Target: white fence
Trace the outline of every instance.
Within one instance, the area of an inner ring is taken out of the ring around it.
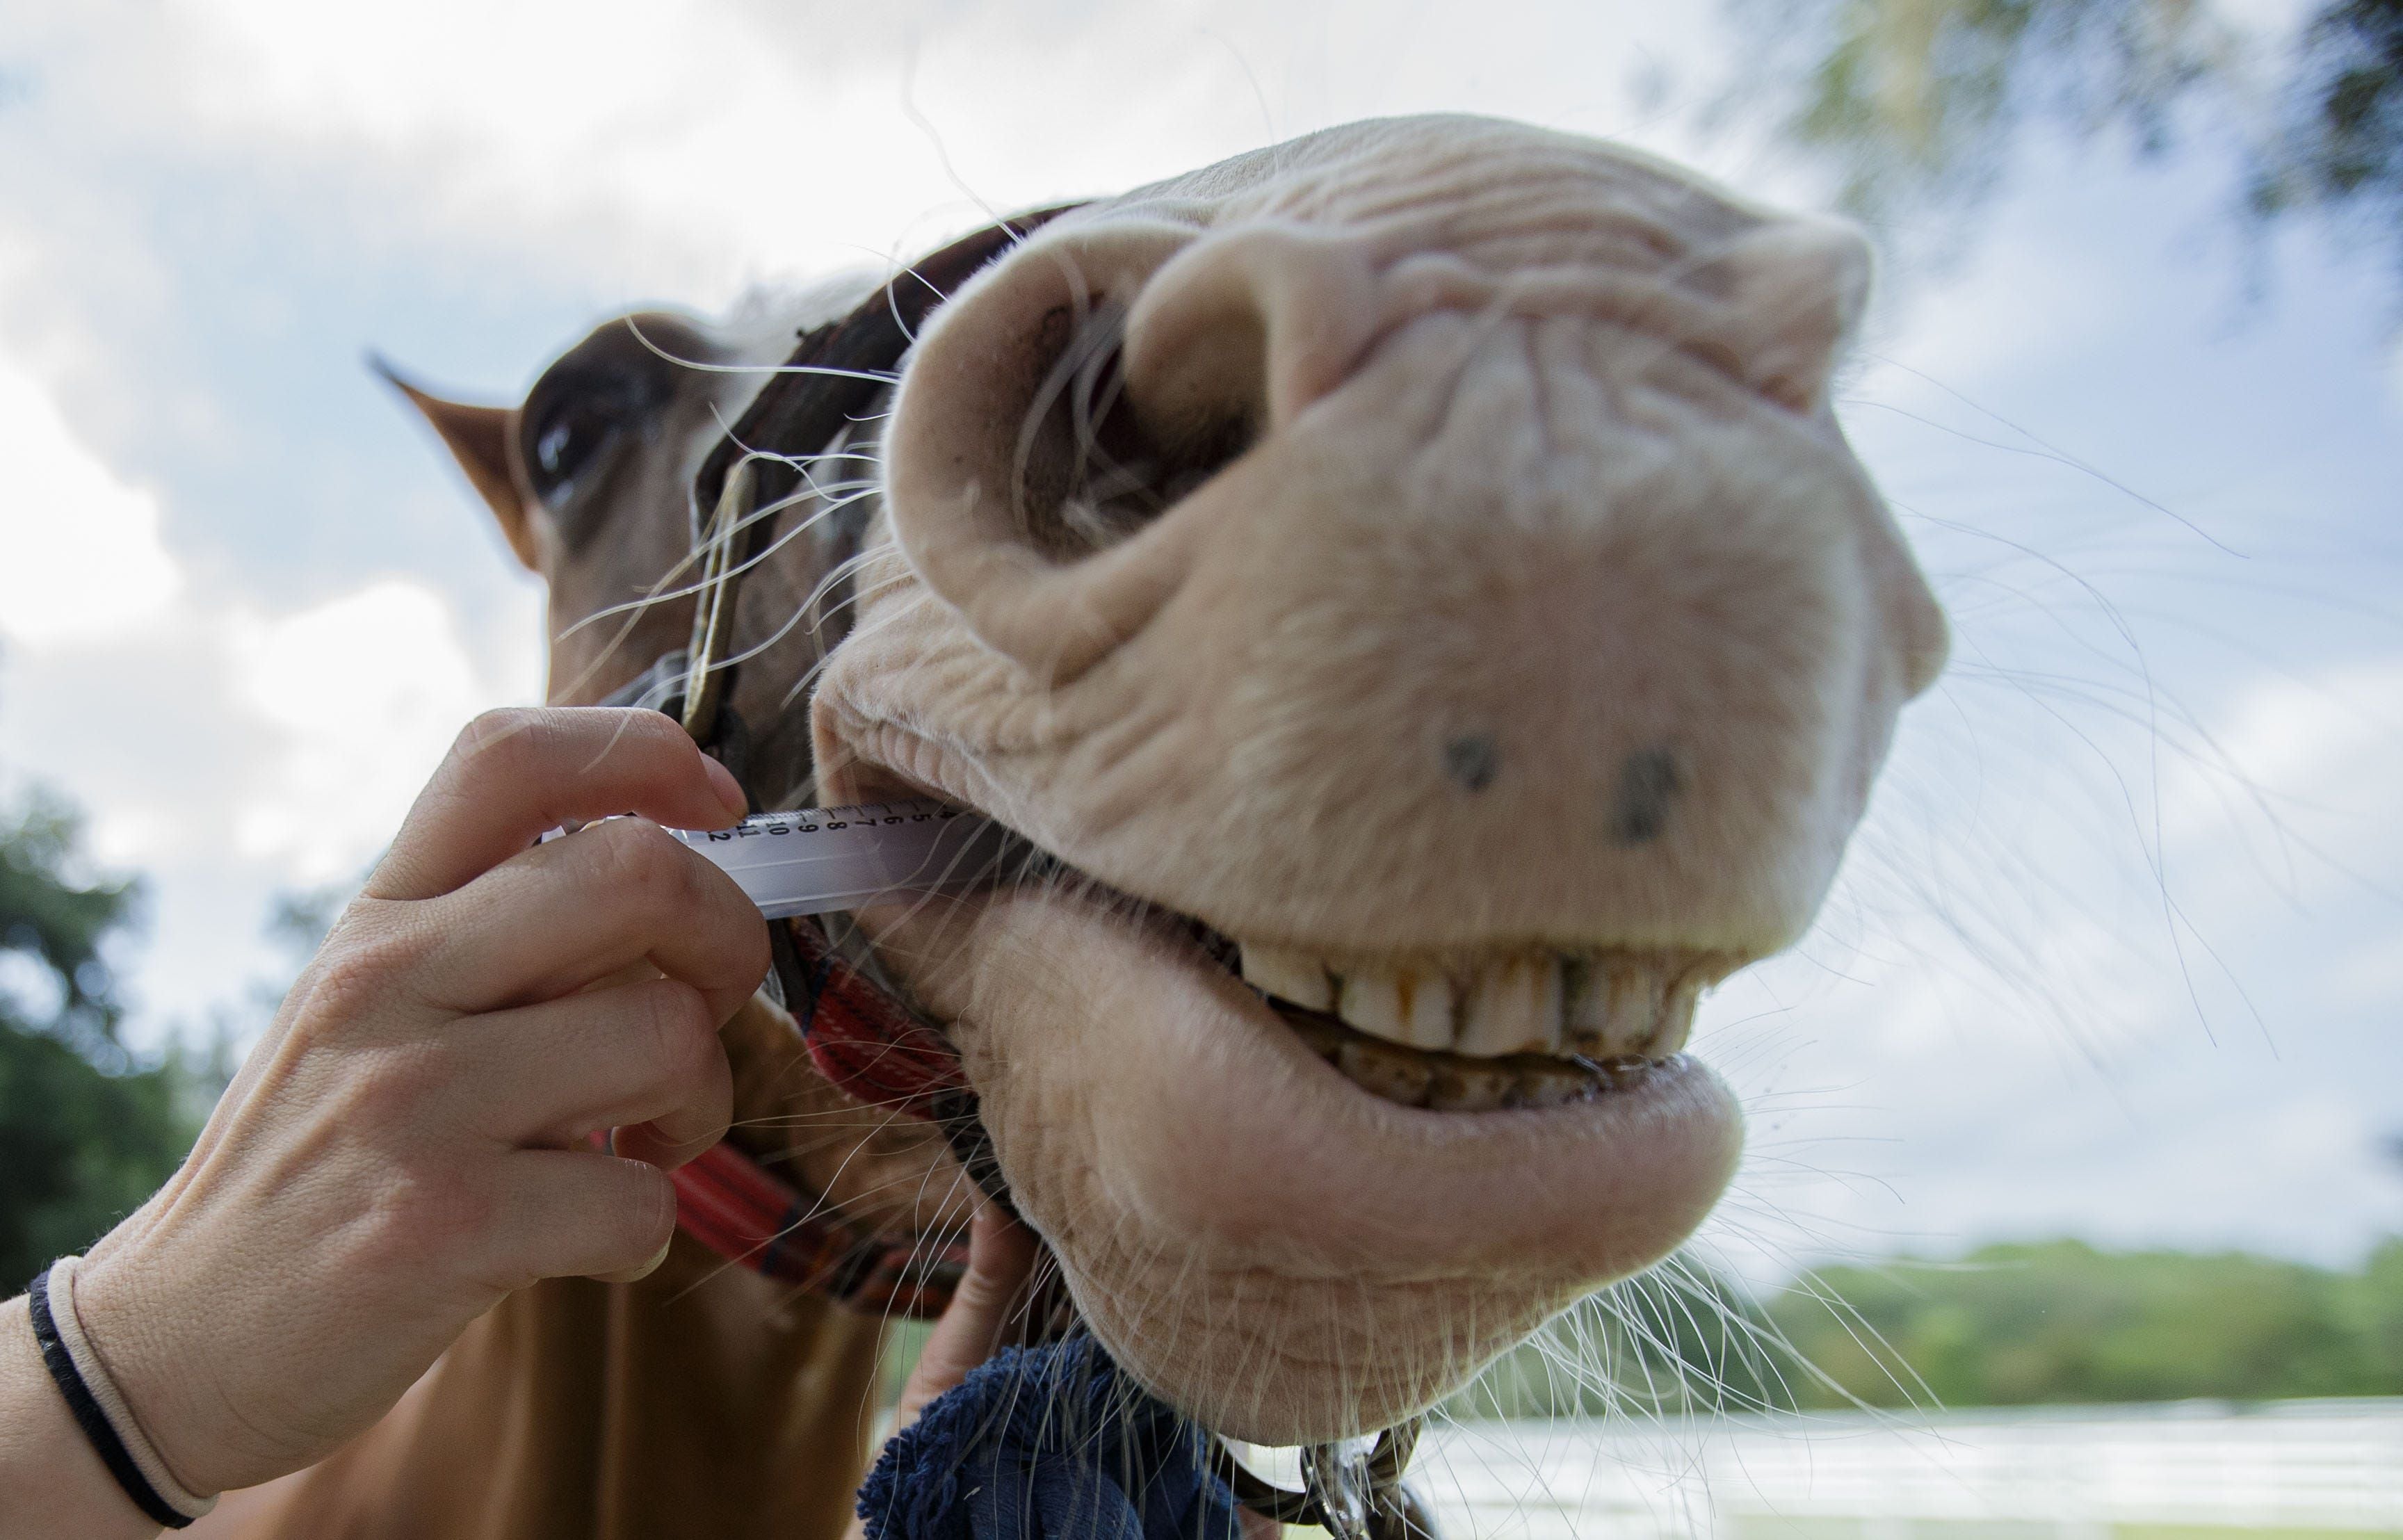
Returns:
[[[1438,1510],[1448,1540],[2202,1540],[2188,1531],[2262,1530],[2295,1537],[2403,1533],[2403,1400],[2283,1403],[2239,1408],[2220,1404],[1654,1421],[1465,1423],[1429,1432],[1414,1465],[1415,1482]]]

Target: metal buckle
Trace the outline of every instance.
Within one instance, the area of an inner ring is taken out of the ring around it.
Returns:
[[[1425,1420],[1419,1416],[1384,1431],[1366,1453],[1348,1453],[1339,1442],[1305,1447],[1300,1464],[1305,1491],[1296,1492],[1273,1485],[1239,1464],[1222,1439],[1214,1438],[1216,1469],[1244,1507],[1282,1524],[1313,1525],[1325,1529],[1332,1540],[1441,1540],[1430,1509],[1402,1478]]]

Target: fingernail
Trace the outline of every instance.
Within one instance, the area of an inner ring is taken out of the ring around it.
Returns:
[[[596,1275],[597,1281],[611,1283],[631,1283],[638,1282],[653,1273],[666,1259],[674,1243],[674,1237],[672,1233],[670,1238],[648,1261],[637,1268]]]
[[[650,1259],[624,1281],[628,1282],[637,1282],[654,1272],[667,1258],[674,1241],[672,1234],[670,1240],[665,1241]]]
[[[704,754],[702,757],[708,773],[725,806],[730,810],[728,822],[738,822],[748,812],[748,799],[736,776],[715,758]]]

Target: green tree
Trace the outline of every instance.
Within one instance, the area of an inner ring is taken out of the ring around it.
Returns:
[[[2403,1394],[2403,1242],[2388,1242],[2357,1274],[2243,1254],[2106,1253],[2075,1241],[1986,1247],[1951,1263],[1911,1261],[1822,1269],[1810,1292],[1793,1291],[1769,1299],[1763,1312],[1778,1336],[1824,1377],[1798,1377],[1805,1406],[1941,1404],[1956,1406]]]
[[[0,817],[0,1294],[12,1292],[52,1257],[86,1246],[140,1203],[176,1168],[196,1132],[194,1077],[178,1058],[145,1065],[118,1038],[121,1009],[104,949],[126,926],[138,892],[131,882],[85,882],[76,880],[77,829],[74,818],[56,803],[37,796]]]
[[[1896,1258],[1877,1265],[1827,1268],[1759,1298],[1689,1261],[1616,1286],[1561,1317],[1493,1366],[1448,1408],[1459,1418],[1593,1416],[1612,1411],[1711,1413],[1851,1407],[1954,1406],[2403,1394],[2403,1238],[2385,1242],[2354,1272],[2243,1254],[2106,1253],[2074,1240],[1987,1247],[1951,1261]]]
[[[2382,1385],[2403,1387],[2403,1238],[2389,1239],[2371,1253],[2360,1275],[2346,1290],[2340,1306],[2345,1324],[2360,1346],[2366,1373]]]
[[[2323,0],[2283,52],[2258,49],[2206,0],[1726,0],[1748,37],[1765,38],[1731,101],[1779,100],[1785,138],[1839,173],[1842,202],[1875,224],[1910,206],[1957,217],[1989,190],[2026,127],[2039,123],[2083,135],[2123,129],[2147,152],[2192,139],[2233,152],[2242,167],[2238,208],[2255,221],[2314,215],[2383,246],[2392,269],[2403,274],[2403,0]]]

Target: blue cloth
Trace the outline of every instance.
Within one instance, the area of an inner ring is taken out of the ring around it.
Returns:
[[[1203,1432],[1129,1380],[1090,1337],[1080,1336],[1044,1348],[1004,1351],[936,1402],[888,1443],[857,1499],[868,1540],[1235,1540],[1238,1516],[1232,1493],[1210,1467]]]

